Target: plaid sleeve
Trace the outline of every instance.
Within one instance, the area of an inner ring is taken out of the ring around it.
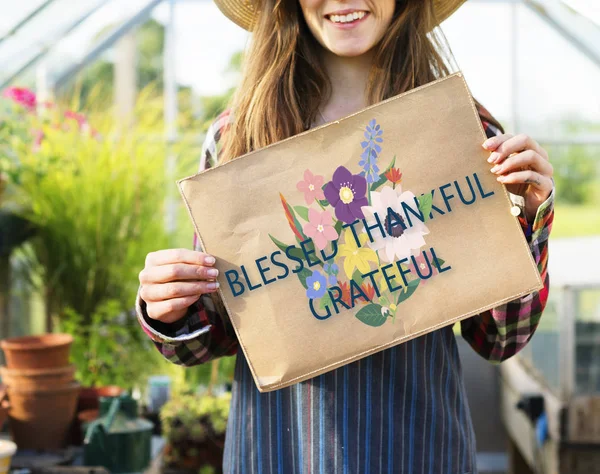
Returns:
[[[179,322],[172,324],[166,324],[149,318],[146,311],[146,302],[139,296],[139,289],[136,301],[136,312],[140,323],[144,331],[153,341],[158,349],[164,357],[175,364],[189,366],[200,364],[222,356],[232,355],[236,353],[238,348],[238,341],[223,304],[218,294],[205,294],[189,307],[187,314]],[[217,161],[219,141],[223,132],[231,121],[230,111],[224,111],[210,127],[203,145],[199,170],[205,170],[215,165]],[[193,248],[198,251],[202,250],[199,240],[194,232]]]
[[[523,218],[519,219],[544,285],[542,289],[507,303],[465,320],[461,321],[461,331],[464,338],[476,352],[489,361],[498,363],[511,357],[521,350],[533,336],[547,302],[549,290],[549,277],[547,269],[548,257],[548,241],[552,226],[554,214],[554,199],[555,191],[553,190],[547,200],[539,206],[534,222],[530,224]],[[484,124],[487,136],[490,137],[500,132],[490,124]]]

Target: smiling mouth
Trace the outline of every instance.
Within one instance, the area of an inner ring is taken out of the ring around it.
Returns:
[[[333,23],[338,24],[350,24],[355,23],[361,20],[366,17],[369,13],[365,11],[355,11],[342,14],[329,14],[324,16]]]

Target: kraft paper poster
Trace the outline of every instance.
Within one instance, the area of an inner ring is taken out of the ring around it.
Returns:
[[[259,390],[268,391],[291,385],[542,288],[542,282],[517,219],[512,215],[509,195],[489,171],[488,154],[481,146],[486,137],[462,73],[456,73],[340,119],[177,182],[204,249],[217,257],[221,297],[229,314]]]

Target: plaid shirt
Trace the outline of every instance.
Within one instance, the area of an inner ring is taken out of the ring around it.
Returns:
[[[237,359],[224,462],[224,473],[279,473],[312,472],[352,474],[374,472],[423,472],[451,474],[476,472],[474,436],[465,394],[454,333],[449,326],[373,355],[310,380],[273,392],[262,394],[257,391],[243,353]],[[554,191],[539,208],[533,223],[529,224],[520,216],[520,222],[545,285],[543,289],[462,321],[461,333],[475,351],[491,362],[498,363],[516,354],[531,338],[538,324],[548,297],[549,281],[547,270],[549,234],[552,226]],[[167,325],[147,318],[144,301],[138,295],[136,307],[141,326],[165,358],[177,364],[191,366],[238,352],[238,342],[228,317],[215,296],[204,295],[190,307],[188,315],[175,325]],[[203,148],[200,170],[215,166],[218,156],[219,139],[233,118],[227,110],[211,125]],[[484,129],[488,137],[500,134],[499,130],[483,120]],[[194,249],[201,250],[197,239],[194,235]]]

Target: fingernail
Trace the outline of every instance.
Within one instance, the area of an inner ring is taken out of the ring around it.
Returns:
[[[213,277],[219,276],[218,275],[218,270],[216,269],[210,269],[207,271],[207,275]]]
[[[211,256],[207,256],[206,258],[205,256],[204,262],[209,265],[211,265],[215,263],[216,262],[215,258]]]
[[[489,158],[488,157],[488,162],[493,163],[494,163],[498,160],[499,154],[496,152],[492,152]]]
[[[491,138],[483,142],[482,146],[486,149],[493,148],[493,145],[495,141],[493,138]]]
[[[208,282],[207,288],[210,290],[214,290],[218,288],[219,288],[219,282],[210,282],[209,284]]]
[[[496,166],[492,167],[490,171],[493,173],[494,173],[498,172],[501,168],[501,166],[499,165],[494,165]]]
[[[498,176],[497,179],[497,181],[502,182],[504,182],[505,178],[504,176]]]

